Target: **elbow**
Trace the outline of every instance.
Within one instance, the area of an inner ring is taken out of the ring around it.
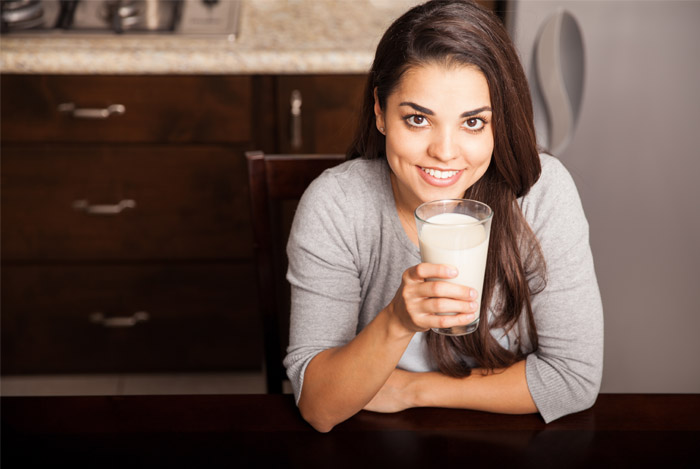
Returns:
[[[595,404],[600,390],[602,378],[602,369],[595,367],[573,370],[567,367],[555,367],[543,361],[539,361],[531,369],[530,382],[535,384],[532,396],[541,415],[547,423],[567,415],[587,410]]]
[[[570,402],[571,408],[569,413],[581,412],[590,408],[595,404],[600,390],[600,379],[592,380],[579,382],[576,390],[571,392],[565,399]]]
[[[570,408],[569,413],[574,413],[586,410],[592,407],[596,401],[600,390],[602,373],[598,374],[590,373],[586,374],[580,373],[570,377],[568,392],[563,393],[561,397],[563,406],[567,401]]]
[[[571,413],[575,413],[583,411],[588,409],[592,407],[595,403],[597,399],[598,393],[596,392],[586,392],[585,394],[577,396],[574,400],[570,414]]]
[[[298,407],[302,418],[316,430],[320,433],[328,433],[342,420],[334,419],[333,415],[329,413],[326,406],[320,405],[317,399],[309,399],[307,395],[303,391],[298,402]]]
[[[581,378],[579,382],[580,384],[580,396],[579,400],[580,410],[585,410],[593,406],[596,401],[600,391],[602,379],[602,363],[596,368],[596,372],[589,373],[587,378]]]
[[[549,423],[562,417],[584,411],[590,408],[595,404],[598,394],[598,386],[585,386],[574,390],[572,389],[568,392],[563,393],[555,399],[547,399],[546,402],[541,402],[537,409],[545,421],[545,423]]]
[[[337,423],[330,419],[320,415],[312,409],[310,409],[306,406],[300,406],[300,411],[302,418],[316,430],[320,433],[327,433],[331,431]]]
[[[581,410],[585,410],[591,408],[595,403],[599,394],[601,382],[599,378],[597,381],[590,383],[583,387],[583,392],[580,401]]]
[[[334,425],[330,424],[324,422],[307,420],[307,421],[314,429],[320,433],[327,433],[331,431],[334,427]]]

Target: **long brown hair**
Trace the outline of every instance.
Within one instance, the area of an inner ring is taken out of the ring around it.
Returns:
[[[490,328],[503,328],[507,331],[517,325],[523,313],[527,324],[529,344],[536,350],[538,342],[530,298],[544,287],[545,277],[544,260],[538,242],[524,218],[516,199],[525,195],[540,176],[541,170],[534,129],[532,104],[526,78],[514,47],[500,20],[490,12],[469,1],[435,0],[415,7],[396,20],[386,32],[379,43],[364,93],[360,122],[356,136],[347,153],[348,158],[385,158],[385,137],[376,128],[374,110],[374,89],[381,108],[385,109],[387,100],[408,68],[429,63],[468,65],[478,67],[488,82],[493,115],[494,150],[491,162],[484,176],[465,192],[465,197],[482,201],[494,209],[486,273],[482,295],[481,313],[482,323],[476,332],[465,336],[453,337],[429,333],[426,338],[431,357],[442,372],[451,376],[467,376],[472,371],[464,360],[465,356],[473,357],[481,368],[489,370],[508,366],[523,358],[526,353],[519,347],[515,353],[500,346],[490,332]],[[494,298],[494,316],[488,325],[488,307]]]

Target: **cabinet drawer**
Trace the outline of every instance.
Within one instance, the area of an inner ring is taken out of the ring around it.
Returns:
[[[245,160],[242,152],[231,147],[208,145],[7,145],[3,147],[2,186],[2,255],[5,260],[217,259],[250,258],[252,247]]]
[[[2,370],[3,374],[26,373],[149,372],[162,371],[204,371],[260,368],[262,359],[262,333],[255,302],[253,266],[249,264],[213,265],[191,264],[187,265],[34,266],[5,265],[2,271]],[[143,319],[130,326],[126,325],[137,311]],[[97,320],[101,317],[106,319],[107,326]]]
[[[33,75],[3,75],[1,79],[2,95],[1,131],[4,142],[184,142],[249,142],[251,138],[251,76],[165,76]],[[117,105],[123,106],[124,114],[114,113],[104,118],[94,118],[101,110],[105,114],[118,110]],[[77,111],[69,111],[71,103]]]

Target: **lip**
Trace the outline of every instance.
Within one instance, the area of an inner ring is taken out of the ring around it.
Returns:
[[[457,182],[464,170],[450,170],[453,171],[457,171],[457,173],[451,177],[443,179],[434,177],[430,175],[423,171],[423,167],[416,166],[417,170],[424,181],[433,186],[440,187],[446,187],[451,185]],[[439,168],[426,168],[429,169],[441,169]]]

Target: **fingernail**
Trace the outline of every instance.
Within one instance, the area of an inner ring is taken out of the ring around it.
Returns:
[[[477,310],[478,306],[476,302],[470,302],[470,306],[473,310]]]
[[[458,272],[456,268],[449,267],[447,272],[450,277],[456,277],[458,274]]]
[[[475,298],[477,297],[477,293],[476,290],[472,289],[471,289],[469,294],[471,298]]]

